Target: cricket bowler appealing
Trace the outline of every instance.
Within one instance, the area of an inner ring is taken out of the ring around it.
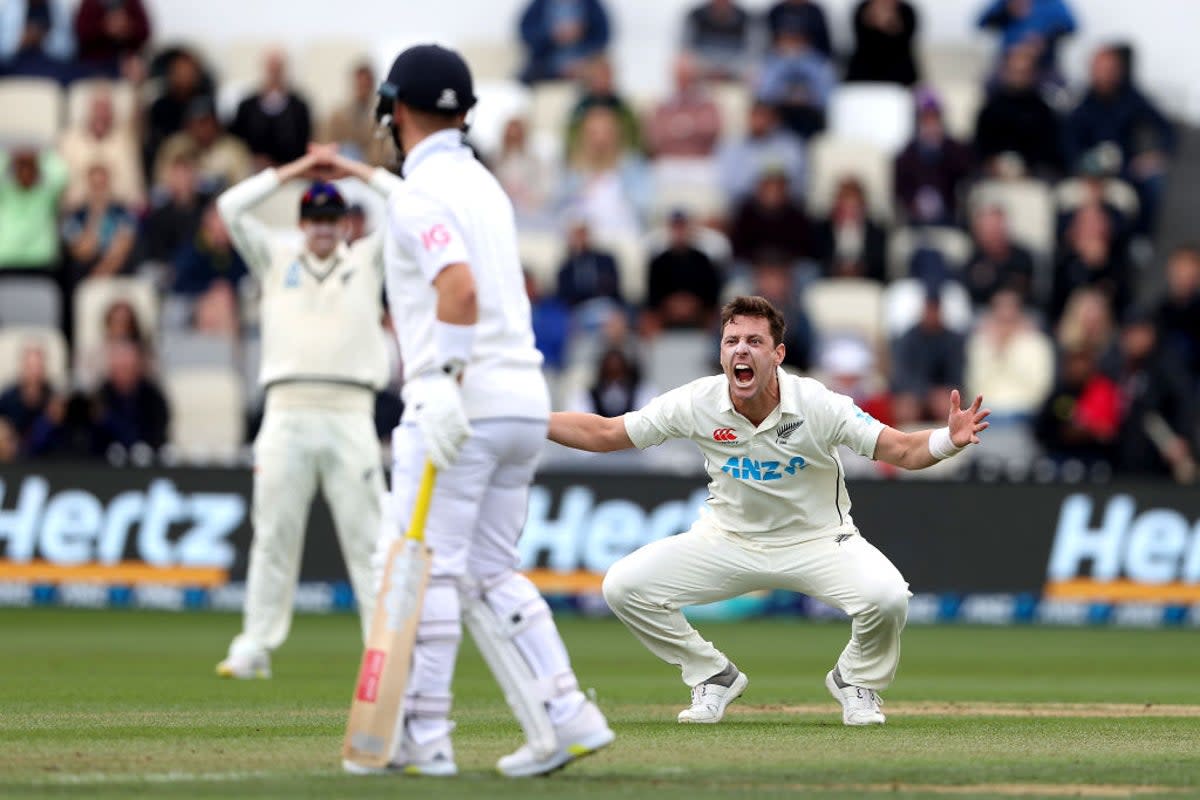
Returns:
[[[393,437],[392,505],[396,516],[378,545],[377,560],[381,574],[391,541],[406,529],[427,458],[438,468],[424,532],[432,557],[429,583],[424,598],[391,769],[408,774],[448,776],[456,773],[451,740],[451,686],[464,621],[526,733],[526,743],[497,763],[502,774],[517,777],[548,773],[609,744],[614,737],[599,709],[581,692],[549,608],[531,581],[518,571],[517,541],[524,526],[529,490],[545,438],[550,407],[519,260],[513,208],[503,189],[462,140],[465,115],[475,102],[470,71],[457,52],[423,44],[399,53],[380,89],[381,111],[403,156],[404,186],[390,197],[385,245],[386,287],[405,368],[405,414]],[[347,772],[371,772],[346,761]]]
[[[887,427],[856,407],[849,397],[832,392],[816,380],[789,375],[782,370],[784,322],[778,310],[762,297],[737,297],[723,308],[720,359],[724,374],[702,378],[657,397],[640,410],[612,418],[560,411],[551,415],[549,439],[589,452],[648,447],[672,438],[690,438],[700,446],[711,483],[703,515],[688,531],[644,546],[611,566],[603,583],[604,596],[614,612],[656,656],[681,668],[683,680],[692,690],[692,705],[677,716],[680,723],[719,723],[727,705],[746,689],[749,678],[689,624],[681,608],[722,600],[756,590],[781,589],[803,593],[845,611],[852,619],[851,638],[824,682],[842,708],[845,725],[884,724],[878,692],[890,685],[897,668],[909,597],[908,584],[887,558],[861,536],[853,522],[837,446],[845,445],[864,456],[907,469],[926,468],[980,441],[977,434],[988,427],[980,396],[964,411],[954,389],[947,428],[906,433]]]
[[[243,629],[216,670],[226,678],[270,678],[270,654],[288,635],[309,506],[319,485],[327,499],[359,608],[364,638],[369,630],[374,594],[370,561],[380,525],[380,503],[383,492],[380,451],[373,420],[375,392],[387,382],[386,336],[380,323],[383,274],[381,232],[345,245],[345,202],[334,185],[317,179],[302,198],[299,211],[303,242],[273,231],[251,216],[251,210],[291,178],[332,179],[354,174],[384,197],[402,182],[384,169],[372,169],[339,156],[332,145],[312,145],[308,154],[277,169],[268,169],[232,187],[219,197],[216,205],[237,249],[262,287],[262,359],[260,379],[266,393],[264,418],[254,446],[255,462],[252,509],[253,533],[248,565]]]

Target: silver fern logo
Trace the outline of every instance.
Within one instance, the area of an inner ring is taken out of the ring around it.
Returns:
[[[777,430],[777,444],[781,444],[787,441],[791,435],[803,424],[804,420],[797,420],[781,425]]]

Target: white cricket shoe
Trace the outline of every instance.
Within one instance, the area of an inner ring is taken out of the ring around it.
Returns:
[[[216,666],[216,673],[221,677],[245,680],[260,679],[269,679],[271,675],[270,657],[267,651],[260,648],[243,646],[236,642],[230,648],[229,655]]]
[[[606,719],[593,702],[586,701],[575,716],[565,723],[555,727],[557,738],[557,750],[548,757],[538,758],[528,744],[522,745],[517,751],[498,759],[497,770],[506,777],[528,777],[547,774],[567,766],[571,762],[596,752],[610,744],[616,736],[608,726]]]
[[[834,669],[826,675],[825,684],[830,693],[842,706],[844,724],[848,726],[862,726],[886,723],[886,718],[880,708],[883,701],[875,690],[849,685],[840,688],[834,678]]]
[[[692,705],[678,714],[678,722],[685,723],[715,724],[723,718],[727,706],[744,692],[748,684],[748,676],[740,671],[728,687],[710,683],[701,683],[692,688]]]
[[[424,744],[418,744],[411,738],[406,729],[399,759],[390,763],[384,767],[369,767],[344,759],[342,763],[344,772],[354,775],[372,775],[395,774],[412,776],[449,777],[458,775],[450,736],[446,735]]]

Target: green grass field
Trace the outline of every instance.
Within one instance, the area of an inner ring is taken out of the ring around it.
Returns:
[[[211,672],[239,621],[231,615],[37,610],[0,610],[0,797],[377,797],[600,798],[951,796],[1200,797],[1200,631],[915,626],[907,632],[901,674],[886,696],[889,721],[883,728],[847,729],[821,681],[848,634],[845,625],[776,620],[701,626],[752,678],[749,691],[718,726],[679,726],[673,718],[688,697],[674,670],[654,660],[614,621],[564,620],[561,625],[582,683],[594,688],[619,737],[613,747],[550,778],[508,782],[491,773],[494,760],[519,744],[519,732],[474,649],[464,646],[456,686],[458,780],[342,776],[338,751],[359,656],[356,621],[347,616],[298,616],[291,639],[276,655],[273,681],[223,682]]]

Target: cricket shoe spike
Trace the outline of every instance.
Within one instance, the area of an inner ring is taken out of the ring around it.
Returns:
[[[594,703],[590,701],[585,701],[575,716],[563,724],[555,726],[557,745],[556,750],[548,756],[540,757],[526,743],[511,754],[501,757],[497,763],[497,770],[505,776],[514,778],[544,775],[563,768],[575,760],[599,751],[613,742],[615,735],[608,726],[606,719]]]
[[[397,775],[439,777],[451,777],[458,775],[450,735],[444,735],[424,744],[419,744],[413,740],[406,729],[402,746],[398,759],[383,767],[369,767],[347,760],[343,760],[343,769],[346,773],[354,775]]]
[[[723,718],[727,706],[742,694],[748,685],[748,676],[739,671],[728,686],[708,682],[699,684],[692,688],[692,705],[679,713],[677,718],[679,723],[716,724]]]
[[[851,685],[839,686],[835,676],[836,669],[830,671],[825,678],[825,685],[832,696],[843,707],[843,723],[848,726],[863,726],[886,723],[886,718],[880,707],[883,701],[875,690]]]
[[[228,656],[217,665],[216,672],[219,677],[247,680],[271,678],[271,668],[269,655],[265,650],[241,646],[235,642],[231,647]]]

